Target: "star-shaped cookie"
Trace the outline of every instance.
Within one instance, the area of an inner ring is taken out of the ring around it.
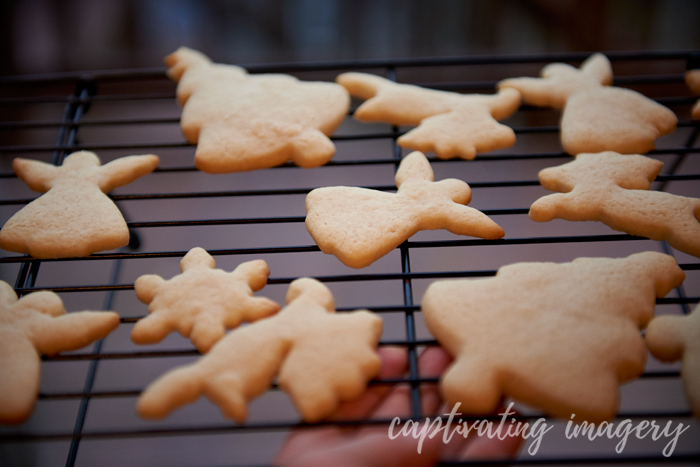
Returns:
[[[227,329],[235,328],[242,322],[252,322],[269,316],[279,311],[281,306],[266,297],[253,297],[253,292],[261,290],[267,283],[269,270],[264,260],[258,260],[242,263],[232,273],[215,268],[215,260],[204,249],[197,247],[190,250],[180,262],[182,274],[166,280],[157,275],[145,275],[138,278],[134,285],[138,299],[149,306],[149,315],[136,323],[131,334],[132,341],[138,344],[151,344],[159,342],[171,332],[176,331],[184,337],[188,337],[200,352],[205,353],[224,336]]]

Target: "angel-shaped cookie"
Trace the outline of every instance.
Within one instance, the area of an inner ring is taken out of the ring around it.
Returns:
[[[183,47],[165,58],[169,77],[178,82],[177,93],[178,102],[182,106],[181,129],[188,142],[197,144],[194,166],[203,171],[213,173],[233,172],[272,167],[291,160],[300,167],[317,167],[329,161],[335,153],[335,147],[328,137],[340,124],[348,112],[350,98],[345,89],[335,83],[317,82],[302,82],[291,76],[278,74],[248,75],[245,69],[231,65],[214,64],[202,53]]]
[[[7,283],[0,281],[0,423],[9,424],[22,423],[32,412],[40,388],[40,354],[51,355],[66,351],[78,349],[104,337],[119,325],[119,318],[116,313],[89,311],[66,313],[61,300],[55,293],[46,291],[31,293],[19,299],[12,288]]]
[[[137,406],[138,415],[147,418],[162,418],[178,407],[194,401],[203,394],[220,408],[224,416],[243,423],[247,415],[246,403],[265,392],[276,375],[279,386],[290,395],[298,411],[306,422],[313,422],[331,414],[340,402],[357,398],[364,392],[367,382],[380,370],[380,360],[375,350],[382,332],[382,322],[379,317],[365,310],[339,314],[335,313],[333,296],[326,286],[314,279],[302,278],[291,282],[286,299],[287,306],[278,314],[232,331],[214,346],[209,353],[193,364],[172,370],[153,383],[142,393]]]
[[[639,155],[623,155],[613,152],[594,154],[579,154],[574,161],[555,167],[544,169],[539,173],[540,182],[545,189],[564,193],[548,195],[537,200],[530,208],[529,217],[537,222],[545,222],[557,218],[573,221],[599,221],[616,230],[657,240],[664,240],[680,251],[700,257],[700,199],[690,198],[657,191],[649,191],[650,185],[662,168],[663,162]]]
[[[57,166],[39,161],[17,158],[13,160],[13,170],[31,189],[45,194],[28,204],[8,220],[0,232],[0,249],[29,254],[36,258],[85,257],[95,252],[114,249],[127,245],[129,241],[128,227],[119,209],[105,194],[113,189],[127,184],[153,171],[158,165],[158,157],[154,155],[129,156],[117,159],[102,166],[96,154],[86,151],[80,151],[67,156],[62,166]]]
[[[672,257],[656,252],[644,252],[620,259],[598,258],[579,258],[570,263],[520,263],[501,267],[495,278],[438,281],[430,285],[423,298],[422,309],[428,329],[456,360],[441,379],[442,392],[448,404],[461,403],[460,412],[480,415],[491,413],[504,395],[541,409],[550,414],[567,418],[574,414],[577,421],[599,422],[616,416],[619,400],[619,384],[639,376],[644,370],[647,353],[645,344],[640,332],[653,316],[656,297],[662,297],[683,282],[685,276]]]
[[[700,94],[700,69],[687,70],[685,74],[685,79],[686,83],[691,90],[696,94]],[[700,99],[695,104],[692,109],[692,118],[696,120],[700,120]]]
[[[512,115],[520,106],[520,94],[512,89],[502,89],[497,95],[464,94],[428,89],[413,85],[401,84],[370,74],[352,72],[339,75],[336,81],[347,89],[351,95],[367,100],[356,110],[354,117],[362,121],[391,123],[397,125],[419,125],[396,140],[400,146],[424,152],[433,151],[440,159],[461,158],[473,161],[476,154],[513,146],[515,142],[515,134],[512,129],[497,122]]]
[[[676,115],[667,108],[634,91],[610,86],[613,79],[610,61],[602,54],[594,54],[581,64],[580,70],[563,63],[550,64],[542,69],[541,78],[522,77],[503,80],[498,85],[498,89],[514,88],[520,91],[524,103],[563,109],[561,121],[561,140],[564,150],[573,155],[589,152],[600,152],[609,150],[627,154],[647,152],[655,148],[654,143],[658,137],[673,132],[677,123]]]
[[[498,239],[504,235],[504,230],[488,217],[476,209],[465,206],[471,199],[471,190],[465,182],[455,179],[446,179],[435,183],[432,168],[422,152],[414,152],[403,158],[394,178],[398,189],[395,194],[357,187],[326,187],[313,190],[306,196],[306,227],[313,238],[323,252],[334,255],[346,265],[355,268],[366,267],[392,250],[420,230],[446,229],[455,234],[481,237],[487,239]]]
[[[177,331],[184,337],[188,337],[200,352],[205,353],[225,335],[226,329],[236,328],[242,321],[252,322],[280,311],[280,306],[275,302],[264,297],[253,297],[253,292],[261,290],[267,282],[269,270],[265,261],[259,260],[242,263],[231,273],[215,268],[215,260],[203,249],[198,247],[190,250],[181,261],[181,274],[169,280],[153,275],[140,276],[135,282],[135,291],[139,300],[149,305],[149,315],[136,323],[131,334],[132,341],[138,344],[151,344],[159,342],[171,332]]]
[[[685,385],[686,394],[694,414],[700,420],[700,306],[697,306],[693,312],[686,316],[679,316],[667,315],[658,317],[651,321],[645,335],[646,342],[653,356],[664,362],[674,362],[682,359],[682,375]]]

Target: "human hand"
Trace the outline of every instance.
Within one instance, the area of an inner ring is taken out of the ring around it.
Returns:
[[[297,430],[291,433],[276,456],[274,464],[280,467],[340,465],[344,466],[421,467],[433,466],[442,459],[457,460],[490,460],[508,458],[516,455],[523,441],[521,437],[507,437],[502,440],[485,436],[479,437],[474,434],[468,438],[453,436],[449,443],[444,443],[441,435],[424,438],[420,455],[417,448],[419,440],[411,436],[399,436],[392,440],[388,435],[388,426],[383,424],[378,426],[370,425],[349,428],[337,426]],[[393,385],[374,385],[359,400],[342,404],[330,420],[364,420],[391,419],[398,416],[404,421],[411,416],[411,390],[407,384]],[[377,379],[400,378],[407,370],[407,357],[405,348],[384,347],[379,349],[383,365]],[[440,376],[451,362],[451,357],[440,347],[429,347],[419,356],[419,373],[421,377]],[[438,385],[422,384],[421,389],[422,414],[431,419],[450,410],[444,409]]]

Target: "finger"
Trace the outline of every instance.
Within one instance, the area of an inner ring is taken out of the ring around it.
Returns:
[[[316,463],[304,463],[304,465],[338,465],[364,467],[425,467],[434,466],[440,458],[442,442],[439,435],[432,439],[427,437],[422,444],[420,454],[418,450],[418,441],[411,436],[399,436],[394,439],[389,439],[386,427],[357,438],[352,442],[346,443],[333,450],[317,453],[323,459],[314,459]]]
[[[450,460],[459,457],[464,450],[472,441],[474,436],[470,436],[466,438],[459,433],[454,431],[457,426],[460,425],[458,412],[455,413],[455,418],[448,427],[446,423],[440,436],[444,444],[442,451],[442,459]],[[443,407],[443,413],[448,413],[453,409],[445,404]]]
[[[404,436],[394,429],[390,438],[388,430],[375,429],[372,433],[359,437],[352,443],[345,444],[332,451],[321,453],[323,455],[336,457],[326,457],[327,461],[347,460],[346,465],[391,467],[392,466],[410,466],[417,467],[434,465],[439,459],[450,459],[476,461],[485,461],[511,459],[516,456],[523,443],[523,438],[503,435],[504,439],[474,436],[456,441],[468,444],[463,450],[450,457],[445,457],[446,451],[443,442],[444,433],[439,425],[429,426],[421,436],[425,425],[421,424],[416,431],[417,435]],[[500,414],[505,411],[501,405]]]
[[[464,449],[460,457],[463,460],[501,460],[514,458],[518,453],[525,440],[520,436],[507,436],[502,440],[497,437],[491,438],[487,436],[476,436]]]
[[[395,387],[389,396],[382,403],[373,414],[373,418],[378,419],[385,419],[397,416],[404,417],[409,416],[411,411],[411,389],[406,385],[400,385]],[[441,374],[449,364],[451,360],[448,354],[440,347],[429,347],[423,351],[419,358],[418,365],[418,374],[422,377],[433,377]],[[422,415],[435,413],[441,404],[441,401],[438,384],[421,384],[420,394]]]
[[[443,451],[443,459],[460,459],[464,453],[468,451],[469,446],[478,436],[476,428],[475,428],[481,419],[470,419],[463,421],[460,412],[455,412],[455,416],[448,431],[447,436],[448,441]],[[506,411],[502,400],[498,409],[494,411],[494,414],[503,415]],[[466,435],[454,431],[458,426],[465,427],[465,422],[467,426]],[[513,411],[510,406],[508,415],[517,415],[517,412]],[[453,408],[446,408],[446,413]],[[504,425],[506,432],[508,427]]]
[[[369,466],[431,466],[439,459],[442,448],[442,436],[437,436],[432,439],[426,437],[421,445],[421,454],[418,454],[418,440],[412,437],[399,436],[392,440],[388,435],[387,426],[380,427],[367,427],[358,431],[354,430],[351,436],[338,436],[342,431],[338,429],[318,430],[322,433],[314,437],[306,436],[302,433],[295,434],[295,439],[283,448],[276,460],[282,466],[292,456],[298,460],[303,459],[299,465],[324,465],[337,464],[340,460],[346,465]],[[370,389],[372,393],[384,392],[384,396],[376,399],[372,403],[368,402],[355,414],[359,415],[371,413],[371,406],[378,405],[373,415],[379,418],[386,418],[398,409],[404,409],[407,414],[410,402],[408,388],[402,385],[390,389],[375,387]],[[419,375],[438,376],[449,364],[450,358],[441,348],[430,348],[423,352],[419,359]],[[436,385],[422,390],[424,410],[434,411],[440,403]],[[388,358],[382,358],[385,363],[381,377],[385,379],[386,370],[392,367]],[[405,353],[401,355],[401,373],[405,368]],[[306,444],[313,438],[313,445]]]
[[[419,375],[423,378],[439,377],[452,362],[451,356],[441,347],[429,347],[423,353],[419,362]],[[439,384],[435,383],[423,384],[421,388],[421,403],[423,414],[436,414],[443,405],[443,401],[440,390]]]
[[[330,418],[334,420],[367,418],[386,397],[392,391],[393,386],[389,384],[380,384],[369,387],[364,395],[359,400],[348,402],[341,404],[338,411]],[[406,349],[399,347],[388,347],[383,347],[378,350],[382,363],[382,366],[377,377],[380,380],[397,378],[405,373],[407,366],[407,354]]]
[[[365,427],[359,431],[353,444],[341,446],[335,454],[355,461],[352,465],[403,466],[431,466],[439,459],[442,448],[442,436],[425,436],[420,446],[421,454],[418,453],[419,441],[412,436],[398,436],[390,440],[387,426]],[[409,416],[411,401],[411,390],[406,384],[395,387],[378,407],[371,418],[388,419],[398,415]],[[422,352],[418,360],[418,376],[430,377],[440,375],[451,362],[449,355],[440,347],[429,347]],[[421,385],[420,392],[422,416],[435,412],[442,404],[437,384]],[[423,424],[417,430],[423,429]],[[427,432],[432,432],[434,427]]]
[[[471,430],[467,438],[457,433],[452,438],[443,451],[443,459],[466,460],[490,460],[511,459],[517,454],[524,441],[523,436],[505,436],[508,432],[509,424],[505,423],[500,437],[504,438],[504,440],[495,435],[492,440],[487,434],[483,436],[479,436],[475,430]],[[494,413],[502,416],[506,411],[505,404],[502,402]],[[509,415],[518,415],[518,413],[513,411],[509,405]],[[470,421],[471,426],[478,421]],[[499,422],[493,422],[496,426]]]
[[[318,450],[331,447],[334,443],[334,438],[344,441],[348,431],[337,427],[329,427],[320,429],[304,429],[291,432],[276,457],[276,464],[287,465],[290,459],[301,458],[311,450]],[[335,414],[329,418],[333,420],[361,419],[367,418],[375,408],[392,390],[392,385],[377,385],[369,388],[363,397],[355,401],[342,403]],[[407,364],[406,352],[404,348],[386,346],[378,350],[382,362],[382,366],[378,375],[377,379],[387,379],[399,377],[405,372]]]

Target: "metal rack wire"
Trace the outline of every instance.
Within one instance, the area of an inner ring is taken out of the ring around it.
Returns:
[[[179,136],[151,142],[101,140],[82,142],[79,136],[86,128],[105,129],[127,126],[141,128],[163,126],[178,128],[179,117],[154,114],[125,117],[111,115],[88,118],[93,105],[109,103],[128,104],[162,102],[174,103],[174,86],[165,77],[163,68],[144,70],[129,70],[0,78],[0,113],[11,115],[19,109],[48,104],[64,104],[62,118],[17,118],[0,123],[0,132],[6,135],[37,130],[57,132],[54,145],[28,139],[18,145],[8,137],[0,148],[0,156],[5,164],[15,155],[49,157],[57,165],[72,151],[83,149],[120,154],[126,151],[185,151],[189,158],[194,150]],[[563,246],[575,253],[580,245],[642,245],[645,239],[603,230],[582,234],[560,233],[545,226],[537,236],[508,231],[506,238],[492,241],[479,239],[415,237],[399,246],[399,270],[389,271],[382,267],[365,270],[313,275],[325,283],[356,283],[360,288],[375,284],[401,284],[401,304],[369,304],[356,301],[338,308],[339,312],[365,307],[384,316],[400,316],[403,321],[403,337],[385,336],[380,344],[404,346],[408,349],[409,371],[405,378],[371,381],[372,385],[410,385],[412,418],[421,421],[420,387],[437,384],[437,377],[420,375],[417,356],[422,347],[436,345],[432,338],[420,335],[420,307],[416,299],[416,283],[442,278],[494,276],[497,267],[471,269],[442,267],[418,272],[411,268],[412,252],[445,249],[462,252],[485,247],[503,251],[510,247]],[[105,351],[101,340],[90,351],[43,357],[44,366],[55,362],[88,362],[81,390],[43,390],[38,404],[48,401],[79,401],[72,430],[46,431],[43,427],[0,431],[0,446],[69,441],[65,459],[68,466],[79,465],[81,441],[156,437],[209,436],[311,428],[319,426],[363,426],[388,424],[391,420],[354,420],[327,422],[310,426],[291,419],[252,421],[242,426],[225,422],[169,426],[90,429],[85,427],[91,400],[111,401],[139,396],[141,389],[95,389],[96,375],[102,361],[136,362],[173,357],[194,357],[199,354],[193,348]],[[113,309],[116,294],[133,290],[133,282],[122,283],[123,269],[139,261],[182,257],[187,249],[137,251],[144,229],[164,230],[166,235],[179,235],[172,230],[207,227],[271,225],[279,229],[304,223],[304,215],[270,215],[127,222],[132,232],[132,247],[79,259],[39,260],[12,254],[0,256],[0,267],[16,274],[14,286],[19,295],[48,288],[66,296],[103,293],[103,309]],[[488,56],[400,60],[258,65],[246,67],[251,73],[272,72],[294,73],[306,79],[332,79],[332,71],[371,70],[395,80],[414,82],[415,76],[428,76],[436,81],[417,81],[427,87],[465,92],[481,92],[492,89],[498,79],[509,77],[514,67],[523,66],[530,71],[552,61],[580,62],[590,54],[570,53],[515,56]],[[699,152],[700,123],[688,120],[688,107],[697,99],[684,89],[682,72],[693,51],[615,53],[608,54],[615,65],[637,65],[643,74],[619,76],[615,85],[651,89],[655,99],[681,115],[676,138],[650,155],[665,159],[667,170],[657,178],[655,188],[664,190],[671,183],[691,184],[700,178],[700,170],[680,173]],[[111,198],[123,208],[130,202],[147,201],[155,214],[159,203],[180,200],[232,200],[300,197],[324,183],[322,178],[313,186],[211,190],[205,189],[115,193]],[[539,189],[537,177],[502,179],[498,175],[510,165],[526,161],[555,166],[570,157],[558,150],[534,145],[477,156],[477,161],[487,167],[488,179],[466,180],[473,189]],[[395,142],[405,129],[385,126],[360,130],[349,122],[349,130],[332,137],[338,145],[374,141],[391,142],[371,157],[338,157],[327,164],[328,169],[373,171],[378,167],[396,169],[403,153]],[[660,462],[700,463],[700,453],[697,449],[666,457],[639,451],[616,456],[585,454],[516,459],[491,464],[615,463]],[[217,258],[280,256],[284,262],[296,254],[319,254],[319,248],[311,243],[284,245],[241,246],[233,239],[226,248],[207,248]],[[38,283],[41,265],[66,268],[72,263],[93,263],[110,271],[107,283],[87,283],[67,277],[67,285]],[[558,136],[555,113],[524,106],[510,122],[519,138],[529,135]],[[687,314],[689,305],[700,301],[699,261],[681,255],[680,266],[689,275],[684,288],[656,304],[679,307]],[[650,407],[645,410],[623,410],[617,418],[671,418],[693,423],[688,408],[667,410]],[[488,216],[526,218],[529,203],[515,206],[481,208]],[[192,165],[163,164],[151,177],[192,176],[198,173]],[[15,211],[33,199],[3,192],[0,207]],[[678,369],[647,370],[641,380],[679,380]],[[478,162],[429,158],[435,167],[470,167]],[[74,87],[69,96],[41,95],[51,86]],[[125,308],[120,327],[127,327],[143,316]],[[272,276],[268,284],[285,286],[298,276]],[[287,165],[264,171],[262,176],[281,170],[297,173],[308,170]],[[368,187],[389,192],[396,187],[387,183]],[[7,170],[0,177],[10,183],[17,178]],[[470,77],[456,81],[436,80],[457,75]],[[495,78],[482,79],[484,69],[491,70]],[[444,461],[443,465],[470,465],[466,462]]]

